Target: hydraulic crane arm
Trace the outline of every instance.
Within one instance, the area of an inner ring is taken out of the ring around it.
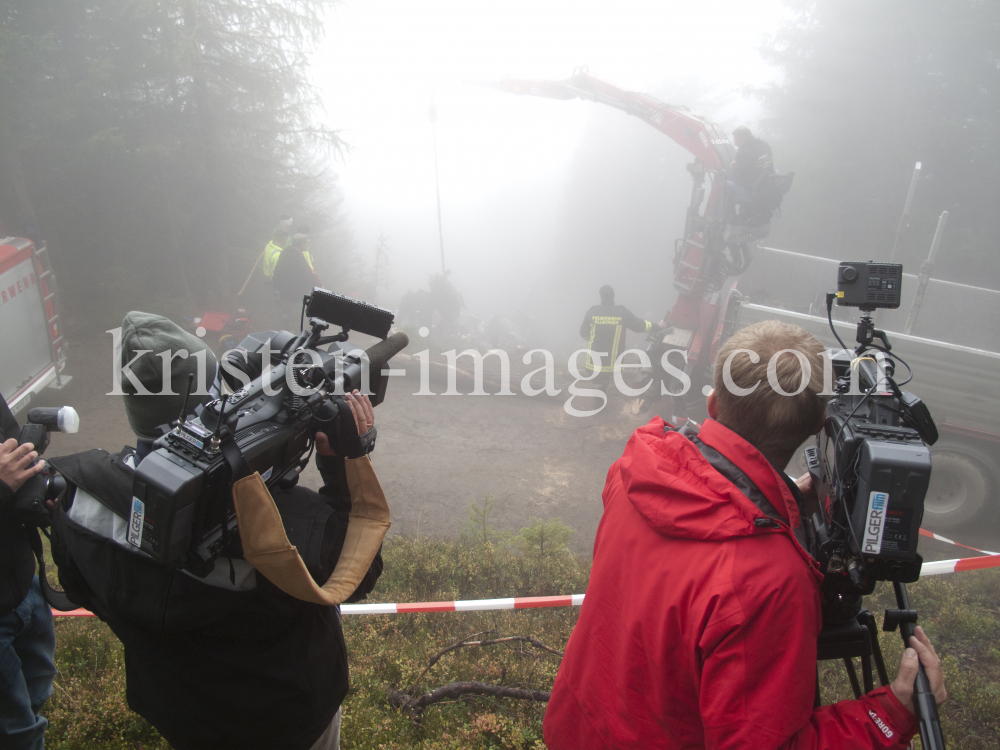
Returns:
[[[667,104],[645,94],[624,90],[590,75],[586,67],[576,69],[570,78],[559,81],[545,81],[505,79],[490,85],[510,93],[566,100],[576,98],[594,101],[616,108],[644,120],[682,146],[704,164],[707,171],[727,172],[735,156],[734,147],[721,129],[706,119],[693,114],[684,107]]]
[[[684,236],[676,241],[673,262],[675,287],[680,295],[666,317],[667,328],[650,351],[654,361],[660,361],[660,355],[672,349],[680,349],[686,353],[685,370],[695,384],[711,384],[712,366],[726,320],[721,317],[732,283],[726,286],[727,279],[745,269],[750,260],[747,241],[757,241],[766,231],[748,239],[741,238],[729,245],[729,225],[723,213],[723,202],[730,166],[735,158],[735,149],[720,127],[682,107],[667,104],[648,95],[624,90],[591,76],[585,66],[576,69],[570,78],[559,81],[543,81],[506,79],[485,85],[510,93],[566,100],[577,98],[599,102],[641,118],[676,142],[695,157],[688,168],[693,180],[691,198],[686,214]],[[686,396],[680,394],[675,401],[675,414],[698,413],[702,397],[700,386]],[[728,248],[732,257],[725,256]]]

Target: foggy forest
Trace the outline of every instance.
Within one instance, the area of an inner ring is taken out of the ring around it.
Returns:
[[[910,585],[911,601],[941,657],[950,700],[940,708],[944,740],[952,747],[1000,749],[1000,573],[996,569],[933,575],[926,566],[997,553],[1000,533],[1000,4],[994,0],[783,0],[589,4],[551,0],[471,3],[374,0],[0,0],[0,388],[19,423],[32,407],[74,407],[81,417],[78,434],[53,434],[45,458],[137,444],[113,377],[115,331],[132,310],[163,316],[222,356],[251,333],[300,330],[301,296],[315,286],[389,311],[393,334],[409,337],[393,353],[372,461],[392,512],[381,579],[362,604],[579,596],[588,592],[608,472],[650,419],[706,421],[717,351],[736,330],[772,317],[801,326],[826,346],[854,349],[860,310],[831,305],[841,262],[901,264],[902,302],[871,313],[899,359],[894,376],[925,405],[937,424],[917,527],[926,576]],[[374,613],[343,609],[351,677],[339,737],[345,748],[544,748],[543,715],[581,607],[573,603],[520,611]],[[162,733],[128,706],[124,647],[102,619],[56,616],[56,689],[45,708],[47,746],[62,749],[172,747]],[[771,148],[774,177],[785,189],[754,223],[730,201],[740,125]],[[610,367],[606,385],[586,384],[589,310],[604,299],[604,285],[640,324],[617,329],[612,358],[628,349],[640,364]],[[43,280],[37,336],[13,310],[21,272],[8,271],[30,239],[30,270]],[[851,683],[839,658],[818,663],[823,704],[854,698]],[[276,262],[292,248],[309,248],[308,288],[286,294]],[[668,345],[682,348],[685,394],[657,386],[658,358]],[[863,605],[878,617],[897,600],[882,578]],[[879,633],[891,677],[904,650],[898,633]],[[301,470],[301,485],[318,491],[326,479],[314,463]],[[388,336],[359,326],[349,340],[363,349]],[[786,470],[793,477],[807,471],[807,457],[797,449]],[[61,580],[49,554],[48,578]]]

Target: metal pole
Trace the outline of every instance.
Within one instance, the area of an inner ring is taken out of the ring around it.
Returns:
[[[439,229],[439,239],[441,260],[442,274],[446,273],[444,254],[440,196],[439,183],[438,164],[436,148],[436,130],[435,125],[437,117],[436,112],[436,107],[432,101],[428,113],[432,126],[432,138],[435,172],[435,179],[437,206],[437,214]]]
[[[904,329],[905,334],[911,334],[917,318],[929,280],[931,271],[936,258],[948,216],[948,211],[943,211],[940,216],[930,250],[927,259],[922,263],[918,279],[918,285]]]
[[[901,218],[894,241],[894,244],[890,256],[889,263],[893,262],[899,238],[908,218],[915,192],[916,187],[921,171],[921,162],[917,162],[915,166]]]

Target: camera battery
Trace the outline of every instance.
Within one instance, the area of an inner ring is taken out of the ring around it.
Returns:
[[[930,452],[912,430],[915,440],[906,439],[897,427],[891,435],[880,438],[873,436],[865,440],[859,448],[857,491],[851,521],[862,555],[870,566],[890,568],[897,564],[912,562],[916,557],[925,496],[931,471]]]

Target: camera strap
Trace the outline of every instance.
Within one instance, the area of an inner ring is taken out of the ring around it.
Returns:
[[[689,421],[677,429],[665,424],[664,432],[676,431],[691,441],[712,468],[732,484],[766,516],[774,521],[787,524],[802,547],[815,558],[814,545],[809,537],[805,522],[793,529],[788,522],[777,510],[768,498],[751,479],[748,475],[716,449],[703,442],[698,436],[699,426]],[[794,483],[789,480],[783,472],[776,469],[801,509],[801,495]]]
[[[369,458],[365,456],[358,459],[345,459],[345,470],[351,501],[349,522],[339,558],[329,579],[321,586],[314,581],[297,550],[288,540],[280,514],[264,482],[256,472],[240,479],[234,483],[232,492],[245,559],[259,572],[281,590],[297,599],[323,605],[335,605],[346,601],[356,590],[368,572],[380,548],[391,521],[387,502]]]
[[[254,473],[236,442],[234,435],[230,433],[220,444],[220,450],[232,474],[232,484],[253,474]],[[229,526],[229,509],[228,504],[224,504],[221,510],[221,517],[220,521],[222,532],[223,548],[229,561],[230,580],[235,586],[236,578],[235,567],[230,553],[231,547],[231,532]],[[233,506],[235,511],[235,502]]]
[[[28,531],[29,543],[38,562],[39,568],[38,577],[44,600],[54,609],[65,612],[74,610],[80,607],[71,601],[64,592],[57,591],[51,587],[48,581],[45,569],[44,553],[38,526],[32,526]]]
[[[220,442],[220,450],[224,458],[232,473],[232,482],[235,482],[253,473],[253,472],[236,442],[234,437],[231,435]]]

